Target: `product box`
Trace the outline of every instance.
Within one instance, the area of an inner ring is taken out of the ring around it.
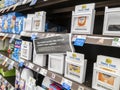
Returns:
[[[25,17],[23,16],[18,17],[16,19],[15,30],[15,34],[19,34],[23,31],[24,27],[24,23]]]
[[[64,66],[65,60],[64,61],[65,57],[64,54],[49,54],[49,61],[48,66],[48,70],[61,74],[63,74],[64,70]]]
[[[75,53],[71,52],[67,52],[66,60],[65,67],[65,77],[69,78],[79,83],[83,83],[85,80],[86,68],[87,64],[87,60],[84,59],[84,54]]]
[[[120,15],[120,7],[116,8],[111,8],[105,7],[105,14],[104,12],[105,16],[104,14],[104,20],[103,31],[103,35],[109,35],[116,36],[120,36],[120,19],[119,21]]]
[[[34,49],[33,58],[33,63],[42,67],[46,66],[46,61],[47,57],[46,59],[47,56],[42,54],[36,54]]]
[[[2,17],[2,32],[5,33],[8,31],[8,21],[7,23],[8,20],[7,19],[8,15],[4,14]]]
[[[36,86],[36,81],[33,77],[29,77],[29,78],[26,83],[25,90],[35,90]]]
[[[9,13],[8,16],[8,33],[15,33],[16,31],[16,19],[18,16],[22,16],[22,14],[21,13],[13,12],[14,13]]]
[[[1,0],[0,3],[0,9],[4,8],[4,0]]]
[[[19,62],[20,58],[21,47],[22,41],[22,40],[17,40],[15,41],[14,50],[12,54],[12,59]]]
[[[26,20],[25,18],[25,22],[24,31],[32,31],[33,20],[34,14],[28,14]]]
[[[95,9],[94,11],[95,7],[95,3],[93,3],[89,4],[78,5],[75,7],[75,11],[72,12],[72,19],[71,28],[71,32],[74,34],[92,34],[93,32],[94,23],[95,13]]]
[[[31,60],[32,52],[32,43],[27,41],[22,41],[21,48],[21,56],[20,57],[27,60]]]
[[[36,12],[34,17],[33,18],[33,22],[32,31],[41,32],[45,32],[45,26],[46,16],[46,12],[44,11],[39,11],[41,12]]]
[[[118,58],[111,57],[107,56],[98,55],[97,58],[97,62],[95,63],[94,64],[93,77],[92,88],[99,90],[119,90],[120,88],[120,65],[119,67],[120,63],[120,59]]]

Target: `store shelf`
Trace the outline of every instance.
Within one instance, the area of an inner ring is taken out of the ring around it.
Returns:
[[[72,90],[95,90],[93,89],[88,87],[82,84],[80,84],[71,80],[70,80],[59,74],[52,72],[47,69],[43,67],[41,67],[33,63],[26,60],[24,60],[24,65],[30,69],[36,72],[37,72],[42,75],[45,76],[49,77],[50,79],[60,84],[62,84],[62,82],[66,82],[69,86],[70,85]]]
[[[15,90],[15,88],[11,83],[10,84],[11,80],[13,80],[13,76],[12,79],[10,76],[8,81],[8,77],[7,79],[5,78],[1,75],[0,76],[0,83],[1,83],[5,82],[10,90],[11,87],[11,90]]]
[[[85,38],[86,40],[86,42],[84,43],[88,44],[92,44],[106,46],[119,47],[120,47],[120,45],[114,45],[113,42],[115,38],[120,38],[120,37],[112,36],[96,35],[73,35],[72,37],[72,41],[75,41],[76,38]]]
[[[13,63],[13,65],[17,70],[19,67],[19,63],[13,60],[1,53],[0,52],[0,57],[5,60],[7,60],[7,62],[12,63]]]

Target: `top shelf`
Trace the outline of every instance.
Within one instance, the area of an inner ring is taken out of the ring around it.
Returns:
[[[81,2],[78,0],[72,1],[74,0],[52,0],[44,1],[38,0],[36,4],[33,6],[29,6],[29,4],[22,5],[18,5],[15,9],[15,11],[20,12],[28,13],[32,13],[36,11],[43,10],[47,11],[49,15],[50,14],[54,14],[63,13],[67,13],[73,11],[75,9],[75,5],[82,4],[86,3],[84,2],[86,1],[81,1]],[[120,6],[120,3],[116,3],[118,2],[117,1],[119,2],[119,0],[110,0],[111,1],[105,0],[100,0],[102,1],[95,0],[97,1],[93,1],[96,3],[97,15],[103,15],[104,13],[104,7],[107,6],[112,7],[116,6]],[[0,14],[3,15],[1,14],[6,13],[14,11],[14,9],[13,9],[15,5],[2,9],[1,10]],[[89,1],[89,3],[94,2],[92,1],[93,0]]]

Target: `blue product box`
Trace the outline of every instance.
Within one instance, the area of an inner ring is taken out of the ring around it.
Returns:
[[[4,2],[4,6],[7,7],[9,6],[9,0],[5,0]]]
[[[16,18],[19,16],[23,16],[22,15],[21,13],[13,12],[14,13],[9,13],[8,16],[8,21],[9,25],[8,23],[9,28],[8,26],[8,32],[11,33],[15,33],[15,28],[16,30],[15,26],[16,22]]]
[[[3,15],[2,18],[2,31],[3,33],[7,33],[8,29],[8,25],[7,18],[8,16],[7,15]]]
[[[23,30],[24,21],[25,17],[23,16],[19,16],[21,17],[17,17],[16,20],[16,24],[15,28],[16,26],[15,32],[16,34],[20,34]]]
[[[9,5],[8,3],[9,6],[13,5],[17,3],[17,0],[9,0]]]
[[[15,41],[14,50],[12,54],[12,59],[18,62],[20,58],[20,54],[21,48],[22,40],[17,40]]]

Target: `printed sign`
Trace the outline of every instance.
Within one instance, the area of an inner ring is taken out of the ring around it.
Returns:
[[[71,42],[71,35],[69,34],[66,34],[62,35],[56,36],[40,39],[34,40],[34,44],[35,50],[37,54],[44,54],[59,53],[66,53],[66,51],[73,51],[72,45]]]

